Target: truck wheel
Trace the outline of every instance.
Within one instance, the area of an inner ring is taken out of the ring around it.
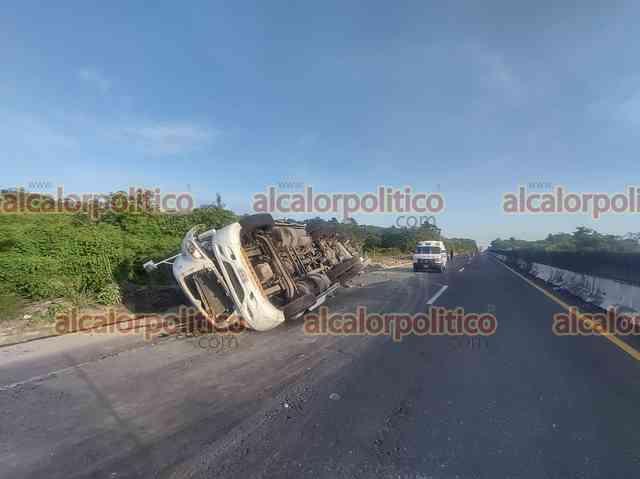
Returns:
[[[339,281],[343,284],[357,276],[357,275],[363,271],[365,267],[363,263],[359,261],[353,265],[349,270],[339,277]]]
[[[316,297],[312,294],[306,294],[288,303],[283,309],[283,313],[286,320],[292,318],[301,313],[305,311],[315,303]]]
[[[350,258],[338,264],[326,273],[326,274],[332,282],[339,280],[341,276],[359,262],[359,258]]]
[[[337,229],[335,225],[327,223],[310,223],[306,228],[307,233],[312,237],[312,239],[316,240],[322,237],[326,237],[331,236],[335,234]]]
[[[258,229],[270,229],[274,226],[274,222],[273,218],[270,214],[266,213],[251,215],[241,219],[239,222],[241,226],[241,235],[249,235],[254,231]]]

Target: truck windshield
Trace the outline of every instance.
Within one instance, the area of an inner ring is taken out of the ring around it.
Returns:
[[[432,246],[418,246],[416,250],[417,255],[418,254],[439,254],[442,252],[440,247]]]

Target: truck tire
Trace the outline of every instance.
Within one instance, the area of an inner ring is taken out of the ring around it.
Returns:
[[[336,231],[336,226],[332,224],[326,223],[310,223],[306,228],[307,233],[315,240],[324,237],[335,235]]]
[[[293,300],[283,307],[283,313],[286,320],[290,319],[301,313],[305,311],[315,303],[316,297],[312,294],[306,294]]]
[[[252,215],[242,218],[239,222],[241,226],[241,235],[248,235],[258,229],[263,229],[267,230],[272,228],[274,226],[274,222],[273,218],[270,214],[266,213]]]
[[[365,266],[362,262],[358,261],[352,266],[349,270],[339,277],[339,281],[343,284],[354,278],[363,271]]]
[[[353,267],[353,266],[359,262],[359,258],[350,258],[336,265],[326,273],[330,280],[333,282],[340,280],[340,277]]]

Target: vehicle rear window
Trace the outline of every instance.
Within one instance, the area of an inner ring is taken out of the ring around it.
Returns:
[[[440,247],[432,246],[421,246],[417,247],[416,252],[418,254],[439,254],[442,252]]]

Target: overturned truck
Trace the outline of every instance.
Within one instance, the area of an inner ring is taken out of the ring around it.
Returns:
[[[199,227],[192,228],[184,237],[180,253],[159,263],[147,262],[144,269],[153,270],[161,263],[172,263],[173,275],[192,304],[212,323],[227,322],[239,319],[250,328],[260,331],[271,329],[288,320],[294,319],[317,307],[342,284],[362,271],[363,263],[349,240],[338,235],[333,224],[321,223],[303,224],[275,221],[270,214],[256,214],[217,230],[213,229],[199,233]]]

